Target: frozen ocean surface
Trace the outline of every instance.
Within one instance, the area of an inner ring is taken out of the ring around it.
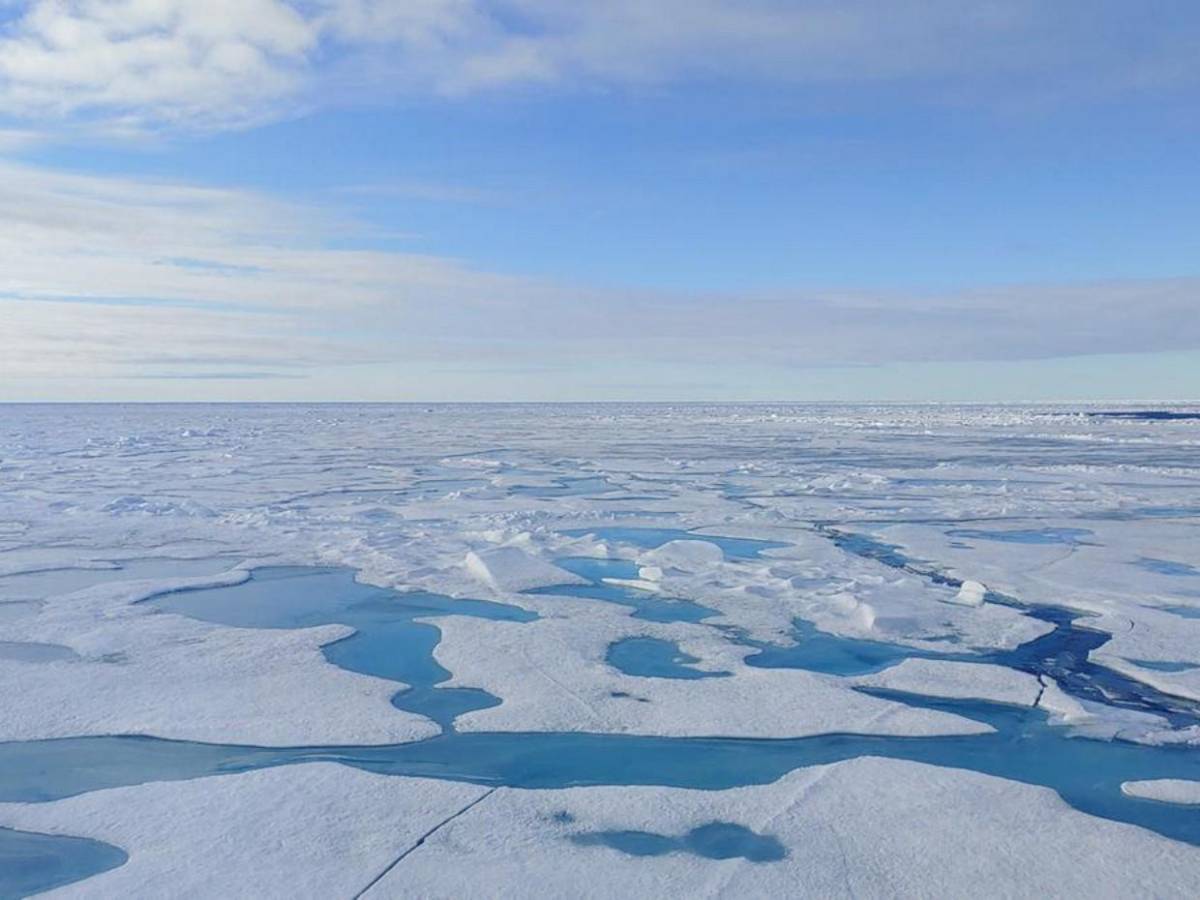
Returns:
[[[0,710],[0,894],[333,896],[527,895],[530,877],[562,895],[1009,896],[1035,890],[1054,894],[1197,896],[1200,886],[1200,420],[1191,409],[756,405],[152,405],[0,407],[0,674],[9,690]]]

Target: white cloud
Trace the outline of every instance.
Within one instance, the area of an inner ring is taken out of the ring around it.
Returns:
[[[752,78],[801,83],[904,79],[938,96],[969,90],[1015,92],[1026,100],[1195,85],[1200,68],[1194,49],[1200,18],[1184,9],[1152,15],[1119,0],[1071,0],[1050,4],[1029,0],[931,0],[907,5],[875,0],[469,0],[18,0],[13,18],[0,21],[0,113],[29,118],[83,117],[117,132],[159,127],[194,129],[233,127],[287,114],[316,103],[400,93],[464,93],[533,83],[561,86],[660,85],[687,78]]]
[[[0,154],[12,154],[38,147],[50,141],[49,136],[40,131],[29,129],[11,129],[0,128]]]
[[[0,101],[7,112],[23,116],[98,111],[136,128],[144,119],[171,121],[187,127],[242,123],[256,118],[273,105],[297,97],[309,55],[319,38],[310,21],[291,5],[277,0],[72,0],[34,0],[20,19],[9,25],[0,46]]]
[[[984,289],[940,295],[816,292],[742,297],[600,290],[478,271],[452,259],[393,252],[330,249],[331,238],[354,239],[356,225],[325,210],[284,203],[254,192],[58,172],[37,167],[2,164],[0,179],[0,376],[8,380],[58,374],[104,376],[268,371],[300,373],[319,368],[398,363],[423,367],[435,381],[439,367],[589,366],[599,373],[706,363],[797,367],[925,360],[1007,360],[1200,348],[1199,279],[1186,279]]]

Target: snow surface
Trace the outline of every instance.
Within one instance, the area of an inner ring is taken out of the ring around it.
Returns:
[[[1174,779],[1152,780],[1127,782],[1122,785],[1122,792],[1129,796],[1182,805],[1200,805],[1200,782]]]
[[[488,789],[452,782],[375,775],[330,763],[313,764],[195,780],[106,790],[47,804],[0,804],[0,824],[43,833],[85,836],[127,849],[129,862],[113,870],[44,895],[58,897],[197,897],[320,898],[353,896],[425,834]]]
[[[864,758],[794,773],[771,785],[713,792],[639,787],[527,791],[502,789],[437,832],[382,881],[367,897],[456,897],[486,883],[488,896],[517,897],[529,895],[587,897],[1010,897],[1033,896],[1073,897],[1192,896],[1200,889],[1200,850],[1160,838],[1144,830],[1075,813],[1051,791],[980,775],[891,760]],[[579,835],[633,830],[674,837],[711,822],[731,822],[780,841],[788,854],[780,861],[715,860],[681,852],[637,858],[608,847],[579,843]]]
[[[125,865],[46,896],[301,897],[353,896],[383,874],[366,897],[530,896],[643,897],[680,896],[918,897],[939,896],[1186,896],[1200,888],[1200,851],[1135,828],[1072,811],[1051,791],[976,774],[899,761],[864,758],[795,772],[773,784],[715,792],[645,787],[520,790],[371,774],[324,762],[188,781],[107,790],[46,804],[0,804],[0,824],[44,833],[81,835],[123,847],[131,857]],[[677,850],[658,856],[635,857],[579,838],[600,832],[638,831],[675,838],[714,822],[732,823],[783,844],[784,859],[764,862],[709,858]]]
[[[435,652],[436,660],[455,675],[446,685],[480,688],[505,699],[501,705],[468,713],[457,720],[458,731],[505,731],[612,732],[674,736],[796,737],[835,732],[902,735],[969,734],[990,731],[988,726],[950,714],[913,708],[857,693],[845,679],[798,670],[754,668],[743,663],[751,649],[731,644],[707,626],[678,623],[663,625],[640,621],[612,608],[582,601],[560,601],[582,608],[527,623],[506,623],[456,617],[438,621],[443,637]],[[683,652],[699,659],[694,669],[731,672],[733,676],[689,681],[624,675],[603,661],[609,644],[633,634],[675,641]]]
[[[22,688],[8,693],[0,707],[0,741],[91,735],[140,734],[184,740],[265,745],[405,742],[431,736],[439,731],[429,719],[395,709],[390,702],[398,683],[349,673],[325,661],[320,648],[353,632],[339,625],[289,631],[225,628],[158,611],[152,605],[139,603],[165,586],[182,587],[239,582],[247,573],[235,570],[227,575],[149,584],[145,582],[116,582],[45,601],[35,612],[4,627],[4,638],[63,645],[81,658],[32,664],[0,653],[0,682]]]
[[[460,716],[458,729],[775,737],[849,731],[885,735],[975,734],[987,727],[966,718],[861,693],[864,686],[1041,708],[1073,734],[1179,745],[1200,742],[1194,721],[1072,696],[1069,683],[989,665],[916,658],[862,678],[747,665],[753,643],[791,645],[798,619],[827,634],[961,656],[1013,649],[1051,631],[1051,624],[1023,614],[1023,603],[1077,609],[1106,641],[1089,659],[1174,698],[1200,698],[1200,423],[1101,419],[1062,407],[662,405],[634,406],[22,406],[0,410],[0,740],[126,733],[263,746],[412,742],[437,733],[435,723],[390,705],[400,685],[337,668],[320,651],[348,629],[255,630],[213,625],[162,612],[140,600],[161,591],[235,582],[255,565],[344,565],[372,585],[512,603],[541,616],[524,624],[453,616],[431,618],[443,636],[434,654],[455,684],[490,690],[502,703]],[[672,892],[944,895],[1115,894],[1196,895],[1199,868],[1193,848],[1070,810],[1048,791],[958,771],[863,758],[743,791],[713,793],[620,787],[558,792],[498,791],[436,834],[377,887],[379,893],[463,894],[464,883],[510,894],[531,883],[642,896]],[[411,834],[387,816],[389,799],[402,819],[412,783],[320,765],[100,792],[41,807],[6,807],[4,822],[99,837],[131,851],[128,866],[77,886],[80,894],[114,895],[158,866],[180,885],[252,885],[225,895],[269,894],[254,859],[301,874],[322,866],[329,827],[357,836],[343,871],[322,870],[315,894],[352,895]],[[638,859],[569,838],[584,831],[640,828],[675,837],[716,819],[779,835],[790,854],[780,863],[717,862],[680,853]],[[568,556],[627,561],[626,589],[697,602],[715,613],[699,623],[650,621],[617,604],[543,591],[581,581],[554,563]],[[605,661],[612,643],[639,635],[673,642],[702,669],[730,676],[684,681],[623,675]],[[615,525],[691,532],[656,549],[593,533]],[[187,843],[224,827],[238,838],[224,870]],[[784,545],[747,560],[723,552],[704,535],[776,540]],[[440,782],[417,805],[437,815],[481,790]],[[894,546],[912,565],[876,559],[856,535]],[[498,831],[454,834],[492,814]],[[541,811],[569,810],[575,822],[547,822]]]
[[[1004,667],[994,665],[924,659],[907,659],[879,673],[857,678],[856,684],[935,697],[965,699],[979,699],[1020,706],[1034,706],[1042,693],[1042,685],[1035,676]]]

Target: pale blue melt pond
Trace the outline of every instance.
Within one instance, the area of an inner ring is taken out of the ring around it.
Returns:
[[[339,623],[354,628],[356,633],[322,648],[327,660],[342,668],[411,685],[392,699],[398,708],[428,716],[447,729],[461,713],[496,705],[500,701],[484,691],[458,688],[444,689],[434,687],[451,677],[432,657],[441,634],[436,627],[413,619],[457,615],[523,622],[537,618],[533,613],[511,606],[479,600],[457,599],[425,592],[400,592],[359,583],[350,568],[274,567],[255,569],[247,581],[237,585],[167,593],[150,600],[162,609],[206,621],[238,627],[273,629],[292,629]]]
[[[510,495],[538,498],[557,498],[611,492],[623,489],[602,477],[556,478],[551,485],[516,485],[509,489]]]
[[[38,802],[114,786],[195,777],[313,761],[333,761],[381,774],[428,777],[523,788],[556,788],[593,785],[655,785],[711,789],[773,782],[794,769],[868,756],[901,759],[973,771],[1054,789],[1073,807],[1090,814],[1137,825],[1178,840],[1200,845],[1200,817],[1191,809],[1127,797],[1119,789],[1124,781],[1169,778],[1200,780],[1200,755],[1193,748],[1145,745],[1071,737],[1068,729],[1048,725],[1044,711],[977,701],[943,700],[874,690],[879,695],[919,707],[942,710],[986,722],[996,730],[987,734],[919,737],[837,734],[782,740],[711,738],[682,739],[618,734],[554,733],[447,733],[425,741],[389,746],[270,748],[213,745],[135,737],[98,737],[0,744],[0,801]]]
[[[615,558],[565,557],[554,560],[555,565],[577,575],[595,582],[608,578],[631,580],[639,578],[640,569],[637,563],[630,560]]]
[[[1145,570],[1159,574],[1174,577],[1195,577],[1200,576],[1200,570],[1189,564],[1154,558],[1141,557],[1134,564]]]
[[[242,771],[310,761],[334,761],[381,774],[433,777],[523,788],[647,784],[711,789],[772,782],[793,769],[870,755],[965,769],[1055,789],[1070,805],[1087,813],[1141,826],[1175,839],[1200,845],[1200,819],[1193,810],[1123,796],[1119,787],[1123,781],[1165,778],[1200,780],[1200,754],[1190,747],[1158,747],[1071,737],[1069,730],[1048,726],[1043,711],[968,700],[943,700],[877,691],[873,693],[916,707],[939,709],[988,723],[993,733],[964,736],[901,737],[836,734],[789,740],[685,739],[613,734],[460,734],[450,731],[430,740],[393,746],[268,748],[212,745],[138,737],[99,737],[0,744],[0,801],[38,802],[114,786]],[[157,603],[202,603],[206,595],[218,594],[213,612],[245,625],[257,615],[240,592],[264,590],[268,606],[281,596],[283,626],[264,622],[254,627],[284,627],[347,620],[347,612],[367,623],[393,603],[409,616],[461,611],[460,602],[431,595],[406,595],[358,584],[346,569],[260,570],[244,585],[168,595]],[[1115,673],[1090,664],[1086,655],[1109,636],[1074,627],[1075,613],[1041,608],[1035,614],[1057,624],[1055,631],[1017,649],[979,656],[1028,671],[1047,671],[1081,694],[1091,685],[1108,697],[1152,711],[1163,698],[1151,691],[1139,697]],[[366,654],[364,670],[437,673],[433,659],[417,659],[414,669],[398,666],[384,650]],[[519,617],[528,613],[484,603],[482,612]],[[428,693],[442,693],[429,682]]]
[[[713,822],[693,829],[680,838],[643,831],[617,831],[587,832],[572,836],[571,841],[584,846],[604,845],[631,856],[647,857],[660,856],[675,852],[682,852],[713,860],[740,858],[756,863],[774,862],[787,857],[786,848],[773,836],[757,834],[739,823]]]
[[[812,624],[802,619],[796,619],[793,624],[793,636],[796,643],[792,646],[781,646],[743,640],[742,643],[759,648],[759,652],[745,659],[748,665],[764,668],[783,668],[798,669],[839,676],[854,676],[879,672],[909,658],[924,658],[946,660],[966,659],[976,662],[979,657],[967,654],[947,654],[933,653],[901,645],[840,636],[820,631]]]
[[[763,551],[788,546],[780,542],[706,535],[680,529],[627,527],[623,526],[606,526],[595,528],[569,530],[562,533],[571,536],[582,536],[593,535],[601,540],[630,544],[645,549],[654,549],[672,541],[680,540],[705,541],[717,545],[729,559],[756,559]]]
[[[39,834],[0,827],[0,898],[20,898],[44,892],[82,880],[123,865],[129,859],[125,852],[111,845],[79,837]]]
[[[78,654],[70,648],[62,645],[45,643],[0,641],[0,659],[30,663],[42,663],[75,660],[79,659]]]
[[[638,578],[639,568],[634,562],[621,559],[602,559],[583,557],[569,557],[554,560],[557,566],[581,577],[589,579],[591,583],[558,585],[532,589],[525,592],[530,594],[568,596],[583,599],[595,599],[633,608],[635,618],[659,622],[699,622],[718,613],[714,610],[690,601],[673,598],[665,598],[654,592],[608,583],[603,579],[610,578],[628,580]]]
[[[1087,529],[1075,528],[1041,528],[1034,529],[994,530],[972,529],[955,529],[945,532],[950,536],[977,540],[1034,545],[1068,545],[1079,544],[1095,533]]]
[[[724,671],[715,672],[696,669],[691,666],[699,659],[681,651],[675,642],[649,637],[632,637],[615,642],[609,646],[606,656],[607,662],[622,673],[633,676],[693,680],[716,677],[728,677],[731,673]]]

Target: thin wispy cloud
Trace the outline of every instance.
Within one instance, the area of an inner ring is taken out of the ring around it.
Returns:
[[[277,201],[254,192],[47,171],[33,166],[0,166],[0,249],[5,327],[0,333],[0,370],[5,376],[138,372],[147,367],[241,371],[250,366],[309,368],[455,359],[489,371],[500,365],[620,364],[633,360],[730,363],[747,358],[784,368],[926,360],[998,360],[1200,348],[1200,317],[1194,316],[1198,279],[1136,280],[1061,286],[1029,285],[936,294],[807,290],[739,295],[609,289],[480,271],[453,259],[391,252],[329,249],[330,233],[343,239],[356,226],[342,218],[329,230],[320,209]]]
[[[0,378],[9,397],[33,379],[164,382],[195,383],[277,382],[332,384],[353,397],[394,376],[411,394],[472,395],[575,379],[575,387],[640,383],[651,371],[661,385],[716,383],[732,396],[747,365],[760,388],[782,370],[812,372],[916,363],[981,363],[1200,350],[1200,276],[1169,251],[1186,239],[1187,221],[1160,222],[1139,184],[1186,197],[1192,167],[1156,183],[1166,143],[1146,137],[1140,164],[1123,168],[1121,145],[1113,175],[1072,186],[1098,134],[1137,146],[1138,128],[1116,125],[1101,108],[1145,96],[1173,140],[1191,140],[1190,101],[1200,87],[1200,15],[1158,0],[1136,6],[1114,0],[934,0],[906,5],[876,0],[610,0],[594,3],[526,0],[0,0]],[[1161,239],[1140,241],[1136,226],[1107,243],[1040,228],[1039,207],[996,214],[1031,182],[1084,208],[1110,184]],[[1009,166],[1011,111],[1060,127],[1049,163],[1017,140]],[[1006,241],[1071,260],[997,278],[978,247],[1015,259]],[[862,277],[883,256],[901,276],[892,288],[850,288],[888,280]],[[792,265],[792,251],[819,266],[826,251],[840,261],[833,276]],[[949,111],[965,111],[990,124],[969,139]],[[860,229],[848,209],[885,215],[891,227]],[[976,170],[957,170],[959,148],[974,149]],[[976,260],[959,263],[943,243],[974,251]],[[952,290],[914,289],[919,283],[970,285]],[[1110,266],[1126,245],[1141,249]]]
[[[940,103],[969,95],[1003,105],[1013,91],[1030,98],[1076,100],[1124,92],[1196,85],[1200,70],[1194,51],[1197,23],[1148,14],[1147,5],[1075,0],[1050,4],[1021,0],[934,0],[905,6],[878,0],[672,0],[575,3],[558,0],[427,0],[399,3],[388,0],[207,0],[30,0],[13,4],[8,18],[0,21],[0,112],[17,117],[80,117],[115,135],[162,127],[187,131],[246,126],[328,103],[361,102],[388,95],[458,95],[533,85],[558,89],[664,86],[682,79],[768,79],[815,85],[901,79]]]

